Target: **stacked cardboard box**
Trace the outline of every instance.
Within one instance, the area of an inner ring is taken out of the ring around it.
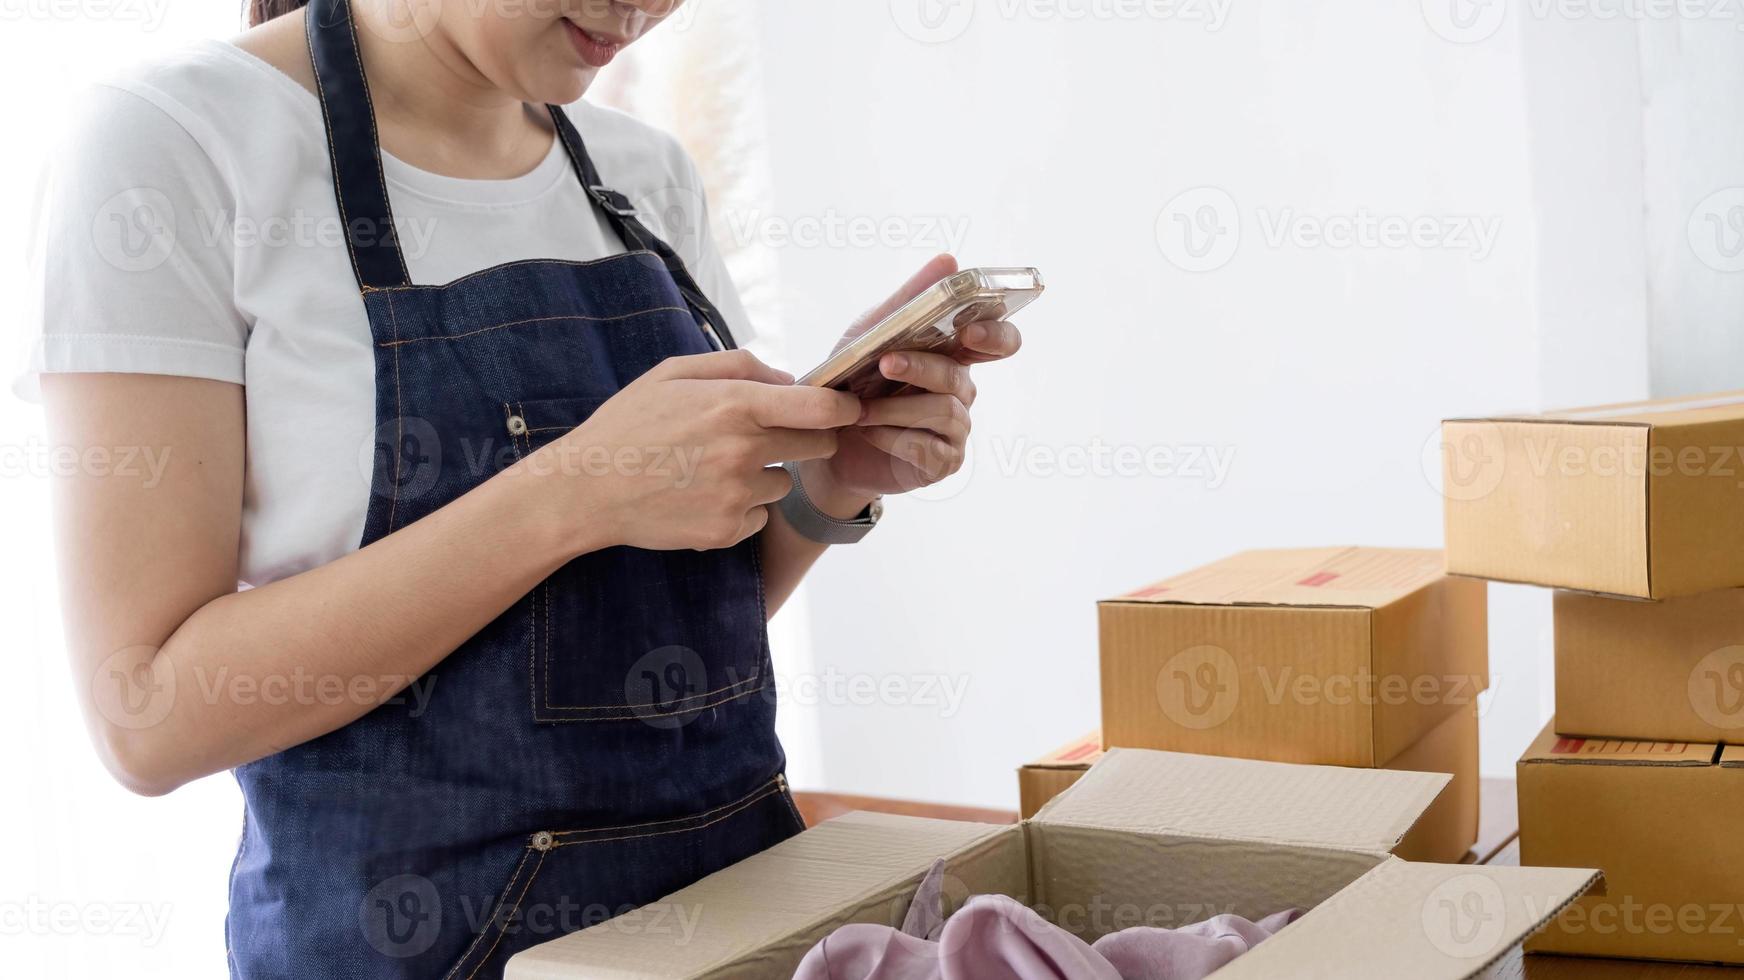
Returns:
[[[1351,548],[1253,550],[1099,603],[1103,742],[1108,746],[1156,749],[1306,764],[1444,772],[1455,778],[1399,850],[1407,859],[1459,862],[1476,839],[1478,818],[1477,697],[1488,685],[1486,605],[1482,583],[1446,577],[1438,550]]]
[[[1533,865],[1601,867],[1607,878],[1607,894],[1577,902],[1527,948],[1585,955],[1744,963],[1744,845],[1740,845],[1738,814],[1744,811],[1744,751],[1727,740],[1744,741],[1744,555],[1744,392],[1534,415],[1448,421],[1443,432],[1448,571],[1557,588],[1554,599],[1556,715],[1517,764],[1522,862]]]
[[[1023,820],[1032,817],[1048,802],[1076,782],[1103,754],[1100,731],[1093,731],[1058,748],[1049,754],[1027,764],[1019,770],[1019,789],[1020,815]]]

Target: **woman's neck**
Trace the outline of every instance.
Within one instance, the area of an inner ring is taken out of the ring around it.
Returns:
[[[382,8],[398,0],[381,3],[353,3],[358,42],[370,88],[382,148],[413,166],[446,176],[473,179],[501,179],[520,176],[534,169],[549,153],[554,134],[545,115],[497,88],[474,66],[439,27],[400,41],[390,25],[373,23],[369,19],[393,16]],[[399,34],[412,33],[401,26]]]

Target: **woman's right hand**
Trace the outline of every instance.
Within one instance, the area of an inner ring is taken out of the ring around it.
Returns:
[[[727,548],[759,532],[768,521],[768,506],[787,495],[792,482],[779,463],[827,458],[837,450],[837,430],[860,419],[860,401],[848,393],[793,385],[793,376],[765,365],[746,350],[667,358],[606,401],[587,421],[523,461],[532,472],[558,476],[554,490],[577,554],[616,544],[656,550]]]

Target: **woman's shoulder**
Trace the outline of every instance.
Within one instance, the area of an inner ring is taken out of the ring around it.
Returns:
[[[193,142],[217,163],[247,150],[281,113],[303,114],[315,98],[291,78],[257,56],[225,41],[209,38],[119,68],[89,84],[75,100],[67,131],[66,149],[81,155],[105,148],[129,148],[133,154]]]

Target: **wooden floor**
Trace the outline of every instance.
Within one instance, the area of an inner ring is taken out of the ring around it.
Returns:
[[[1744,980],[1744,968],[1536,955],[1524,956],[1517,950],[1490,974],[1500,980]],[[1019,815],[1014,811],[948,806],[911,801],[825,793],[795,792],[795,798],[808,826],[852,810],[869,810],[915,816],[993,823],[1015,823]],[[1496,865],[1518,865],[1517,814],[1514,781],[1505,779],[1485,779],[1482,784],[1479,836],[1466,862]]]

